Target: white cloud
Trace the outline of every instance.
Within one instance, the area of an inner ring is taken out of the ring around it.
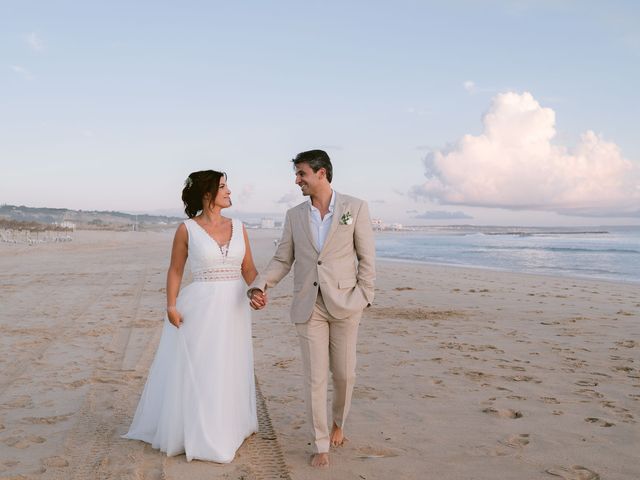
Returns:
[[[22,76],[27,80],[33,80],[34,78],[32,74],[25,68],[21,66],[17,65],[10,65],[9,68],[16,73]]]
[[[405,109],[406,113],[419,116],[423,116],[429,113],[429,110],[422,108],[413,107],[409,107]]]
[[[414,218],[420,219],[437,220],[465,219],[473,219],[473,217],[463,212],[459,211],[449,212],[451,211],[443,211],[439,210],[437,211],[427,211],[421,214],[417,214]]]
[[[45,46],[42,40],[36,32],[31,32],[24,37],[27,43],[31,48],[33,50],[37,52],[41,52],[45,50]]]
[[[302,198],[299,191],[290,191],[282,196],[275,202],[281,204],[285,204],[290,207],[297,203],[301,203],[300,202]]]
[[[551,144],[555,133],[555,111],[541,106],[530,93],[519,94],[508,92],[496,96],[483,119],[484,131],[479,136],[466,135],[450,148],[430,152],[424,160],[426,183],[412,188],[411,193],[414,197],[424,197],[448,204],[524,209],[552,210],[560,213],[579,212],[617,212],[621,215],[637,210],[640,200],[640,167],[624,158],[618,146],[605,140],[591,130],[583,134],[577,146],[570,151],[567,147]]]
[[[474,93],[478,90],[477,89],[475,82],[468,80],[463,83],[463,85],[464,89],[469,93]]]
[[[246,203],[253,195],[255,190],[255,186],[252,184],[247,184],[242,187],[242,189],[238,195],[237,196],[239,202]]]

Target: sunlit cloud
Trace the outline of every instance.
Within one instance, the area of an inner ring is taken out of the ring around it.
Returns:
[[[32,50],[38,52],[42,52],[45,50],[45,46],[42,40],[36,32],[31,32],[25,36],[25,40]]]
[[[411,189],[410,194],[415,198],[425,198],[445,204],[556,211],[560,213],[579,212],[583,213],[616,212],[622,216],[636,210],[640,202],[640,167],[624,157],[618,146],[592,131],[583,133],[578,144],[572,149],[551,143],[555,135],[555,111],[542,107],[531,94],[507,92],[496,96],[483,119],[484,129],[481,135],[465,135],[453,145],[447,148],[430,152],[424,160],[426,182]]]
[[[25,79],[30,81],[34,79],[34,76],[25,68],[21,66],[17,65],[10,65],[9,68],[17,74],[21,75]]]

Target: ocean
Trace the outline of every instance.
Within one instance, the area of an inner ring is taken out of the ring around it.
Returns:
[[[557,275],[640,283],[640,226],[570,228],[446,226],[448,227],[422,227],[418,230],[386,231],[376,233],[376,248],[378,257],[436,264],[475,267],[526,273]]]

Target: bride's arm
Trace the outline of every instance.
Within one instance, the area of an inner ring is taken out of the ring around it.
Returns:
[[[175,307],[180,286],[188,253],[188,234],[185,224],[181,224],[178,228],[175,235],[172,248],[170,264],[167,274],[166,290],[167,298],[167,314],[170,322],[177,327],[182,323],[182,317]]]
[[[251,251],[250,244],[246,230],[243,224],[243,233],[245,244],[245,255],[242,264],[241,269],[243,277],[247,285],[250,285],[256,278],[258,273],[253,260]]]

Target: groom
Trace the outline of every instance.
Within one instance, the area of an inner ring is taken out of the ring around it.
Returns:
[[[375,273],[375,245],[367,204],[362,200],[339,193],[332,189],[332,165],[327,153],[320,149],[299,153],[293,160],[296,182],[303,194],[311,199],[287,211],[281,240],[273,257],[266,268],[251,285],[248,291],[252,308],[261,310],[267,303],[267,288],[273,288],[294,267],[294,282],[291,318],[296,327],[301,347],[304,371],[307,414],[312,431],[315,453],[310,461],[313,467],[325,467],[329,465],[329,446],[341,446],[344,441],[344,424],[349,411],[355,378],[357,331],[363,309],[373,301]],[[331,371],[333,383],[332,427],[329,433],[327,417],[327,398],[328,370]]]

